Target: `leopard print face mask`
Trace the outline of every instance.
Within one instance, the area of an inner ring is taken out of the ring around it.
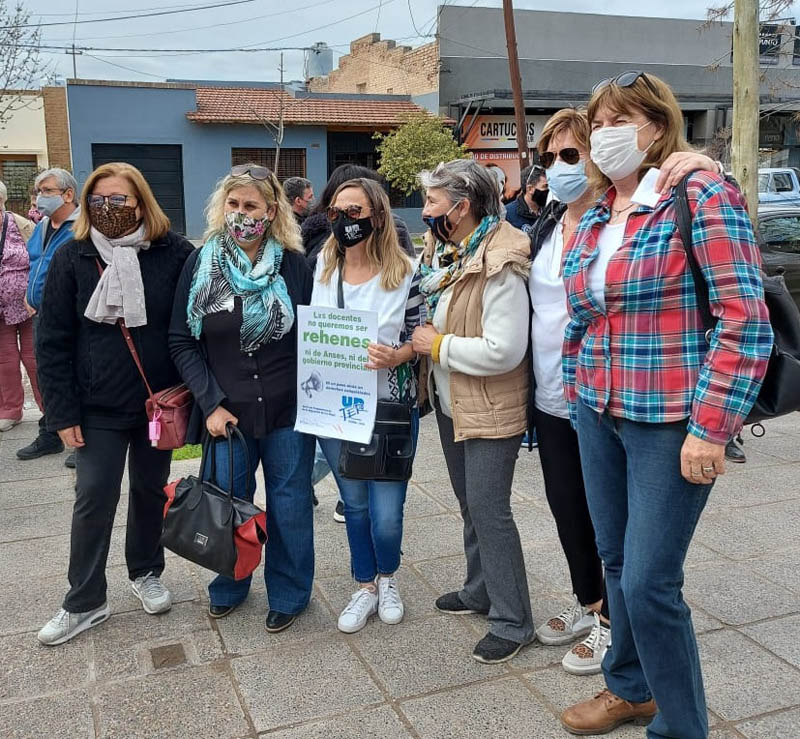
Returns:
[[[90,206],[89,213],[91,224],[106,237],[110,239],[116,239],[133,230],[140,220],[136,214],[136,208],[131,206],[115,207],[108,206],[104,204],[97,206]]]

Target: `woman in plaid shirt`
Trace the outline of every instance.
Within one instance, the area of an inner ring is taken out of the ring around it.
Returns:
[[[719,176],[697,171],[689,180],[688,193],[693,219],[693,248],[709,288],[712,312],[719,320],[707,343],[684,250],[677,228],[673,190],[664,192],[650,208],[638,184],[648,169],[660,167],[672,152],[687,150],[680,108],[670,88],[658,78],[639,72],[628,72],[595,86],[588,110],[592,130],[591,157],[609,187],[599,202],[585,214],[566,252],[564,271],[570,317],[565,336],[563,364],[565,388],[571,419],[578,433],[587,499],[605,572],[614,643],[603,663],[607,689],[592,699],[565,710],[561,720],[572,733],[604,733],[625,722],[649,723],[648,737],[706,738],[709,730],[698,653],[689,610],[682,597],[683,563],[695,528],[717,475],[724,472],[724,446],[740,429],[758,393],[773,342],[760,277],[760,259],[743,197]]]

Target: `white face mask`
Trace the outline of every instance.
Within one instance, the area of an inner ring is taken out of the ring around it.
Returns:
[[[647,149],[651,146],[653,142],[643,151],[638,149],[638,132],[651,124],[648,122],[639,127],[634,124],[612,127],[606,127],[595,130],[590,136],[591,148],[591,158],[603,174],[613,181],[624,179],[636,171],[641,165],[645,158]]]

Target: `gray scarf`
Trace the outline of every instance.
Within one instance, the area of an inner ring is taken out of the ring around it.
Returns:
[[[84,314],[88,319],[100,323],[116,323],[119,318],[124,318],[127,327],[145,326],[147,322],[144,291],[138,256],[139,249],[149,249],[150,241],[144,239],[145,228],[143,223],[135,232],[116,239],[110,239],[92,226],[90,230],[91,239],[106,267],[89,301]]]

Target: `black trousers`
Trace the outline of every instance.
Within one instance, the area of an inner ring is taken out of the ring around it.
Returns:
[[[46,427],[46,417],[44,413],[40,416],[38,423],[39,430],[38,434],[42,439],[50,442],[55,445],[60,439],[57,432],[48,431]],[[37,367],[39,366],[38,330],[40,319],[39,313],[36,313],[33,317],[32,323],[33,335],[34,355],[36,359]],[[41,382],[39,384],[41,388]]]
[[[550,415],[535,408],[534,419],[538,444],[538,449],[544,477],[546,497],[555,520],[560,541],[568,563],[573,591],[583,606],[603,600],[601,614],[608,620],[608,607],[601,559],[598,554],[594,530],[587,503],[581,466],[577,434],[571,427],[569,420]]]
[[[68,575],[70,587],[62,606],[69,612],[86,612],[101,606],[106,600],[107,582],[105,572],[116,509],[119,500],[126,455],[129,459],[129,501],[127,521],[125,554],[130,580],[151,572],[159,577],[164,569],[164,552],[160,541],[163,507],[166,498],[163,490],[168,478],[172,452],[157,450],[150,445],[147,424],[130,430],[112,430],[82,427],[85,445],[78,449],[76,497],[72,519],[70,561]]]

